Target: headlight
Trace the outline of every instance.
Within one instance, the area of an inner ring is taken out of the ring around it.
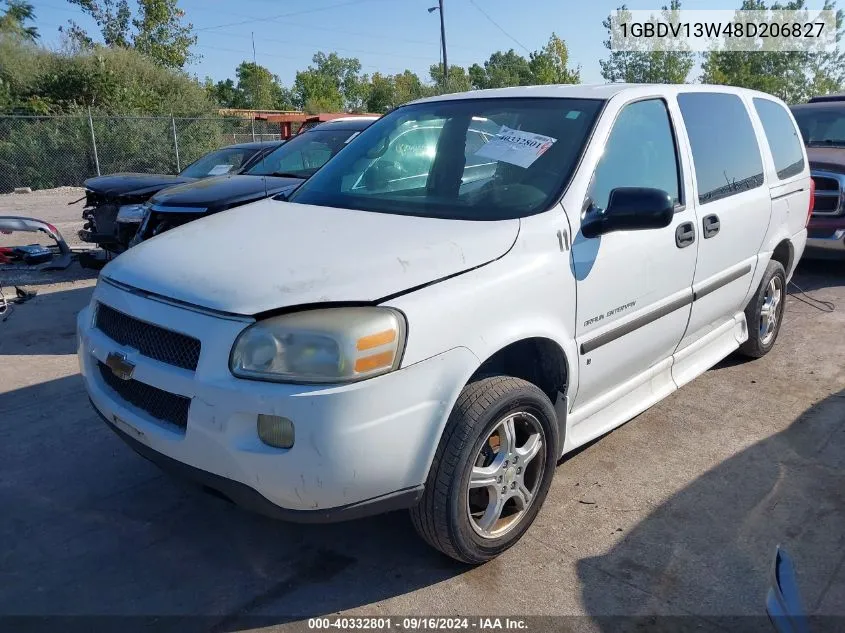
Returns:
[[[346,307],[311,310],[269,318],[254,324],[242,332],[235,342],[230,357],[230,371],[237,377],[280,382],[309,383],[332,383],[356,381],[390,372],[398,367],[404,347],[406,328],[404,316],[394,309],[375,307]]]
[[[140,223],[145,215],[146,207],[144,204],[132,204],[119,207],[117,218],[117,222],[124,223]]]

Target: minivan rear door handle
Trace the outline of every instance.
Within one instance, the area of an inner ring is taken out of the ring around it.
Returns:
[[[703,234],[704,240],[714,236],[719,232],[720,226],[720,222],[718,216],[714,214],[703,217]]]
[[[694,243],[695,239],[695,228],[693,222],[685,222],[677,226],[675,236],[677,248],[684,248]]]

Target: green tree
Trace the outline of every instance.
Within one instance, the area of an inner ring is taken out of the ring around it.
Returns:
[[[506,52],[496,51],[484,62],[483,67],[478,64],[473,64],[469,69],[469,75],[473,89],[479,89],[498,88],[511,86],[530,85],[533,79],[529,61],[511,49]]]
[[[292,96],[289,90],[282,86],[279,77],[263,66],[244,60],[236,69],[237,84],[233,79],[229,78],[214,83],[211,78],[206,78],[204,85],[206,91],[210,99],[225,108],[232,108],[266,110],[289,110],[293,108],[292,101]]]
[[[241,107],[246,107],[256,109],[268,109],[287,110],[292,109],[290,93],[281,84],[279,77],[263,66],[251,62],[243,61],[236,70],[236,74],[238,81],[237,90],[240,94]]]
[[[394,77],[383,75],[377,72],[373,74],[368,91],[365,109],[369,112],[376,113],[385,113],[396,105],[396,87]]]
[[[361,65],[357,58],[344,58],[333,52],[327,55],[321,51],[312,57],[312,64],[306,70],[297,72],[292,92],[294,105],[311,112],[348,110],[357,111],[363,108],[367,96],[368,78],[360,75]]]
[[[39,39],[38,29],[34,26],[27,26],[25,22],[35,22],[35,16],[32,4],[19,0],[4,0],[2,4],[6,5],[5,11],[0,16],[0,34],[11,34],[22,38],[29,41],[34,42]]]
[[[192,115],[213,112],[215,107],[201,84],[184,73],[160,67],[136,50],[99,47],[94,50],[72,55],[53,52],[15,38],[0,37],[0,104],[6,113],[39,114],[53,114],[72,113],[88,107],[105,114],[163,114]]]
[[[454,65],[450,65],[444,90],[443,73],[442,65],[436,64],[430,67],[430,76],[432,81],[436,86],[435,90],[439,93],[449,93],[469,91],[472,87],[472,81],[466,69],[460,66]]]
[[[392,75],[383,75],[377,72],[371,78],[366,94],[365,108],[367,112],[378,113],[383,113],[404,103],[432,95],[435,91],[424,84],[416,74],[406,69],[403,73]]]
[[[608,30],[608,38],[603,45],[611,51],[608,58],[599,61],[602,75],[605,80],[611,82],[642,83],[685,83],[695,63],[695,55],[689,50],[674,50],[678,42],[672,42],[672,50],[668,50],[670,40],[658,38],[640,39],[636,50],[612,50],[611,27],[612,23],[610,15],[602,24]],[[671,0],[669,6],[663,6],[661,10],[662,17],[665,21],[676,22],[681,6],[680,0]],[[631,18],[627,8],[624,4],[618,9],[624,19]]]
[[[790,51],[776,50],[740,51],[731,49],[731,43],[704,54],[702,82],[731,85],[756,89],[773,94],[791,103],[803,101],[810,96],[842,90],[845,79],[845,53],[816,53],[809,51]],[[785,4],[775,3],[768,7],[763,0],[745,0],[741,6],[741,10],[765,11],[770,9],[804,11],[806,7],[804,0],[796,0]],[[836,12],[837,24],[837,41],[841,40],[843,33],[843,15],[841,10]],[[822,8],[835,11],[835,2],[828,0]]]
[[[394,105],[399,105],[431,95],[432,93],[431,89],[424,85],[420,77],[408,69],[401,74],[394,75],[393,81],[395,90],[395,101]]]
[[[191,49],[197,40],[192,24],[183,22],[185,14],[177,5],[177,0],[137,0],[137,12],[134,17],[128,0],[67,0],[72,4],[78,6],[97,23],[104,44],[109,47],[132,48],[147,56],[157,64],[166,68],[181,69],[194,58]],[[66,32],[72,44],[78,49],[91,49],[95,43],[94,38],[75,22],[71,20]]]
[[[39,83],[49,67],[51,55],[47,50],[17,36],[6,36],[0,33],[0,113],[46,114],[52,111],[52,105],[47,97],[40,92]]]
[[[232,78],[228,78],[225,80],[221,80],[215,83],[211,77],[206,77],[203,85],[207,93],[209,98],[223,108],[245,108],[242,98],[242,96]]]
[[[575,84],[580,83],[580,66],[573,69],[568,68],[569,54],[567,44],[553,32],[549,40],[543,49],[530,54],[529,68],[532,76],[532,83],[536,85],[557,84]]]

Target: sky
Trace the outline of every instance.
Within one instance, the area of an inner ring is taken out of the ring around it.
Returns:
[[[437,12],[427,12],[438,0],[182,0],[178,2],[195,29],[199,40],[194,50],[201,58],[186,68],[201,79],[207,76],[217,80],[233,77],[236,66],[245,59],[252,60],[252,40],[254,36],[256,61],[278,75],[286,87],[292,85],[296,71],[307,68],[315,51],[335,52],[345,57],[358,57],[364,74],[379,72],[393,74],[410,69],[427,81],[429,65],[439,63],[439,20]],[[568,45],[571,65],[580,66],[583,83],[603,83],[598,62],[609,54],[602,44],[607,35],[601,23],[623,0],[444,0],[448,63],[466,66],[486,60],[494,51],[513,49],[524,56],[544,45],[554,30]],[[73,19],[92,33],[97,33],[95,25],[78,8],[62,0],[31,0],[44,45],[58,47],[62,39],[57,28]],[[682,9],[738,8],[739,0],[717,4],[710,0],[685,0]],[[656,9],[668,0],[627,0],[628,9]],[[810,0],[809,8],[820,8],[823,0]]]

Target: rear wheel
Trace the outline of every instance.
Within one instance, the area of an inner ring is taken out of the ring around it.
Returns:
[[[740,348],[740,353],[751,358],[760,358],[771,350],[777,338],[781,326],[786,299],[786,275],[782,264],[772,259],[768,265],[758,290],[746,308],[745,313],[749,334],[748,339]]]
[[[557,456],[557,429],[555,412],[547,396],[533,384],[513,377],[494,376],[471,383],[464,388],[447,423],[431,468],[422,501],[410,512],[415,528],[429,544],[455,559],[476,565],[493,558],[517,542],[533,522],[549,489]]]

